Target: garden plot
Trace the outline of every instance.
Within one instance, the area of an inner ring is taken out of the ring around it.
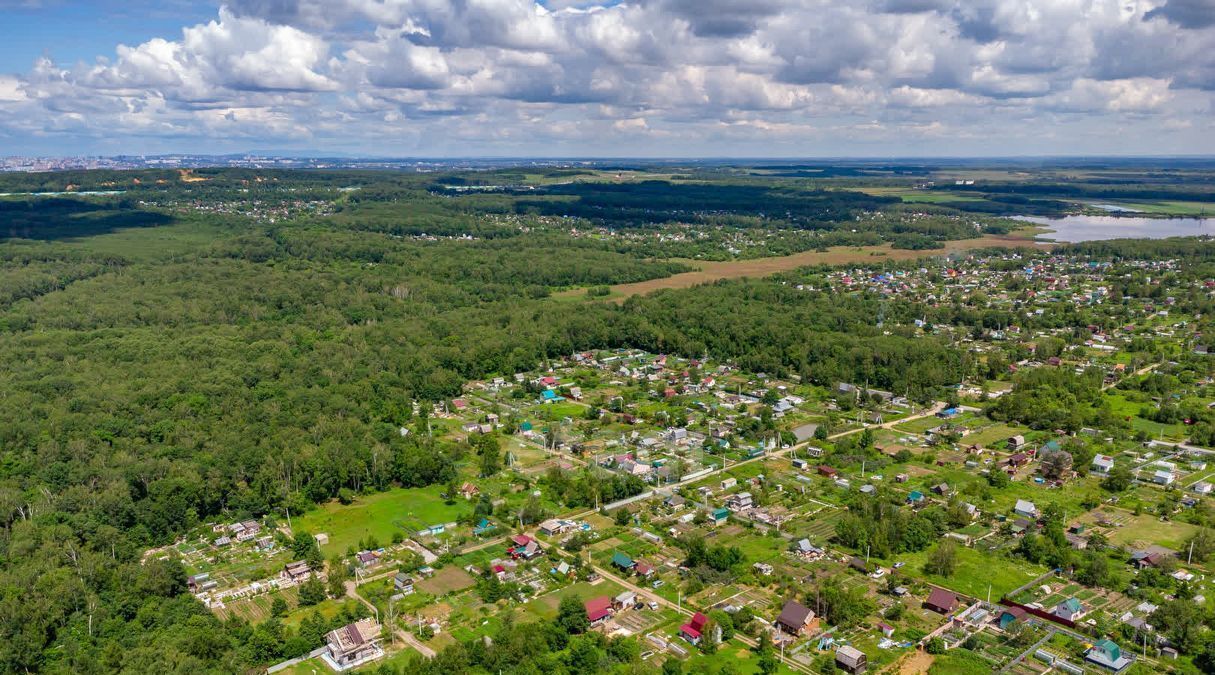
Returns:
[[[417,582],[418,589],[437,597],[469,588],[475,585],[475,581],[469,574],[459,567],[449,565],[443,568],[430,578],[422,579]]]

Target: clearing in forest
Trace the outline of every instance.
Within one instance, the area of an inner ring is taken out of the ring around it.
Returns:
[[[836,247],[823,252],[807,251],[785,256],[729,261],[681,261],[697,267],[694,271],[680,273],[667,277],[611,286],[611,294],[605,297],[619,302],[633,295],[643,295],[659,290],[671,288],[686,288],[719,280],[749,277],[761,277],[806,266],[872,262],[884,260],[911,260],[994,247],[1018,247],[1048,249],[1050,245],[1014,235],[990,235],[974,239],[945,241],[942,249],[923,250],[893,249],[890,244],[860,247]],[[583,287],[558,293],[555,297],[584,297],[587,293]]]

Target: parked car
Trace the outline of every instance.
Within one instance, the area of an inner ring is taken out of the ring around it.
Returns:
[[[655,581],[651,584],[652,588],[656,589],[664,585],[665,582],[660,579]]]

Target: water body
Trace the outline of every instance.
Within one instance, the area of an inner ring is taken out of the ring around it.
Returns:
[[[1215,218],[1158,218],[1115,216],[1075,215],[1061,218],[1052,218],[1025,216],[1016,219],[1044,226],[1052,231],[1043,234],[1041,238],[1070,243],[1089,241],[1130,238],[1145,238],[1156,239],[1187,236],[1215,235]]]
[[[77,191],[55,192],[32,192],[10,193],[0,193],[0,197],[20,197],[24,196],[43,197],[66,196],[107,196],[124,194],[126,190],[117,190],[113,191]]]

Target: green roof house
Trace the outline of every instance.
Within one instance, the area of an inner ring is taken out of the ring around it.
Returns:
[[[1132,660],[1129,656],[1123,654],[1118,645],[1107,639],[1103,639],[1096,642],[1085,654],[1085,660],[1115,672],[1119,672],[1129,666]]]

